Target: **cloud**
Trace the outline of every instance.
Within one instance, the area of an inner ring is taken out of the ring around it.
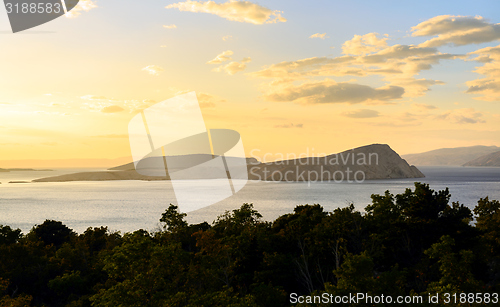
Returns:
[[[412,76],[423,70],[431,69],[433,64],[438,64],[440,60],[457,58],[457,55],[438,53],[437,48],[426,48],[410,45],[395,45],[383,49],[377,52],[366,55],[346,55],[332,58],[328,57],[316,57],[274,64],[269,67],[257,72],[251,74],[254,76],[265,78],[283,78],[296,80],[307,77],[324,75],[345,76],[347,75],[364,76],[369,74],[376,75],[391,75],[398,74],[408,77]]]
[[[478,79],[466,82],[466,85],[469,87],[466,93],[471,94],[478,94],[481,95],[475,98],[476,99],[488,101],[500,101],[500,46],[485,48],[469,53],[469,60],[475,60],[484,63],[484,65],[476,68],[474,72],[485,76],[485,78]]]
[[[227,41],[232,39],[232,36],[230,35],[225,35],[227,36],[223,36],[222,39],[223,41]]]
[[[377,111],[368,109],[357,109],[359,110],[345,112],[341,114],[344,116],[352,118],[370,118],[379,117],[380,115],[381,114]]]
[[[321,33],[323,34],[317,33],[312,35],[308,38],[319,38],[324,40],[326,37],[326,33]]]
[[[481,16],[465,16],[441,15],[427,20],[412,28],[412,36],[437,36],[419,45],[423,47],[437,47],[449,44],[457,46],[472,44],[477,44],[494,41],[500,39],[500,24],[494,24],[489,22]]]
[[[231,21],[234,21],[250,23],[258,25],[269,23],[286,22],[285,18],[281,16],[281,11],[274,11],[249,1],[244,1],[230,0],[224,3],[217,3],[213,1],[195,1],[187,0],[187,1],[171,4],[165,7],[168,9],[176,8],[181,11],[198,12],[213,14]]]
[[[329,78],[334,77],[355,77],[380,76],[385,83],[382,88],[386,89],[391,88],[393,93],[402,93],[403,97],[411,98],[424,96],[433,86],[446,84],[442,81],[418,77],[422,71],[431,70],[435,66],[446,60],[467,59],[468,55],[444,53],[438,50],[440,44],[428,43],[417,45],[407,44],[399,44],[389,45],[389,36],[376,33],[370,33],[363,35],[357,35],[342,44],[342,55],[305,58],[293,61],[287,61],[270,65],[248,75],[255,78],[270,79],[270,83],[263,87],[267,92],[266,97],[283,97],[283,92],[300,87],[306,88],[311,86],[313,80],[317,80],[321,77]],[[429,20],[412,28],[413,36],[440,35],[457,34],[457,31],[471,31],[479,27],[489,27],[493,25],[480,18],[475,19],[470,17],[461,20],[457,23],[448,16]],[[477,69],[476,72],[487,75],[486,80],[470,82],[470,93],[487,92],[500,91],[500,87],[492,76],[498,69],[495,58],[494,50],[486,50],[474,60],[489,64],[483,69]],[[345,100],[351,102],[350,98]]]
[[[142,68],[142,70],[147,72],[152,75],[157,76],[159,76],[162,71],[163,73],[164,69],[158,66],[154,65],[149,65],[149,66]]]
[[[436,85],[442,85],[446,83],[440,80],[424,79],[425,78],[420,79],[416,79],[412,77],[408,78],[403,78],[396,76],[388,76],[387,79],[391,81],[391,85],[398,86],[405,88],[405,96],[410,97],[419,97],[425,95],[425,93],[431,90],[431,86]]]
[[[364,49],[360,46],[355,46],[351,44],[345,52],[362,53],[358,55],[345,55],[337,57],[316,57],[279,63],[268,66],[259,71],[250,73],[251,76],[259,78],[274,79],[271,83],[271,87],[321,76],[334,76],[338,77],[349,76],[362,77],[372,75],[382,76],[389,86],[405,87],[405,97],[418,97],[424,95],[434,85],[445,84],[441,81],[429,79],[417,79],[413,76],[417,75],[423,70],[430,70],[434,65],[439,64],[441,60],[455,59],[463,56],[443,53],[439,53],[436,48],[421,47],[412,45],[394,45],[368,54],[364,53],[378,48],[370,45],[368,49]]]
[[[446,112],[436,116],[436,119],[443,120],[450,120],[458,124],[470,124],[483,123],[487,122],[483,118],[483,113],[477,112],[472,108],[466,109],[459,109]]]
[[[354,35],[353,39],[347,41],[343,44],[342,49],[344,54],[359,55],[363,55],[371,53],[378,51],[387,47],[387,37],[381,38],[377,37],[378,33],[369,33],[361,36],[359,35]]]
[[[429,57],[443,56],[443,54],[439,54],[436,48],[424,47],[420,46],[408,45],[403,45],[398,44],[382,49],[375,54],[371,54],[361,58],[363,62],[368,63],[383,63],[389,60],[394,59],[408,59],[419,60],[422,58],[426,59]],[[446,55],[444,56],[452,57],[452,55]]]
[[[278,128],[303,128],[303,124],[302,123],[298,124],[289,123],[291,124],[276,125],[273,127]]]
[[[347,83],[344,82],[338,83],[332,80],[327,79],[323,81],[306,83],[297,86],[291,85],[283,89],[265,96],[267,100],[279,102],[282,101],[290,101],[307,104],[338,103],[348,103],[352,104],[370,101],[389,101],[401,98],[404,93],[404,88],[395,86],[390,86],[376,89],[366,85]]]
[[[103,113],[116,113],[124,111],[125,110],[121,107],[116,105],[110,105],[112,106],[107,106],[101,109],[100,111]]]
[[[80,0],[76,6],[70,11],[64,15],[68,18],[75,18],[79,16],[82,12],[86,12],[90,11],[90,10],[98,7],[93,0]]]
[[[246,57],[239,62],[234,61],[227,64],[223,66],[219,66],[219,67],[214,69],[213,71],[218,72],[225,71],[227,74],[232,75],[236,74],[238,72],[242,71],[246,69],[246,63],[252,62],[250,57]]]
[[[219,64],[225,61],[231,60],[233,58],[229,57],[234,54],[233,51],[229,50],[227,50],[218,55],[213,59],[207,62],[207,64]]]
[[[437,107],[432,105],[421,103],[416,103],[412,104],[413,107],[420,111],[430,110],[435,109],[437,109]]]
[[[174,24],[170,24],[172,25],[163,25],[163,28],[170,29],[175,29],[178,27]]]
[[[430,36],[442,34],[450,33],[458,31],[465,31],[486,26],[489,24],[480,16],[472,17],[466,16],[440,15],[427,20],[421,23],[416,26],[412,27],[412,36]]]

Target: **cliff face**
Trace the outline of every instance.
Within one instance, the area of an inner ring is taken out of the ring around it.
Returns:
[[[426,177],[415,166],[411,166],[386,144],[372,144],[324,157],[314,157],[282,161],[277,161],[263,164],[249,165],[249,179],[259,180],[282,181],[327,181],[331,180],[338,181],[358,181],[375,179],[418,178]]]
[[[461,166],[469,161],[500,150],[500,148],[495,146],[472,146],[470,147],[444,148],[416,154],[410,154],[401,156],[408,161],[408,163],[419,166]]]
[[[498,151],[493,153],[479,157],[464,164],[463,166],[485,166],[496,167],[500,167],[500,151]]]
[[[426,177],[415,166],[411,166],[386,144],[372,144],[324,157],[312,157],[290,160],[261,163],[253,158],[246,158],[248,179],[253,180],[278,181],[359,181],[375,179],[418,178]],[[170,180],[169,176],[165,177],[154,177],[141,175],[135,171],[133,163],[129,163],[110,169],[112,171],[96,172],[86,172],[38,179],[33,182],[91,181],[112,180]],[[201,179],[222,178],[225,174],[208,167],[197,168],[197,172],[186,172],[186,177],[181,179]],[[174,159],[177,168],[189,168],[211,158],[206,155],[193,155],[191,156],[180,156]],[[227,161],[242,158],[226,157]],[[176,172],[176,168],[169,168],[168,172]],[[154,161],[150,159],[151,165],[155,165]]]

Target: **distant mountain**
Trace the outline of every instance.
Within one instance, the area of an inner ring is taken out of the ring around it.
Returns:
[[[464,166],[487,166],[500,167],[500,151],[496,151],[498,152],[491,153],[472,160],[464,164]]]
[[[339,181],[402,178],[417,178],[426,177],[415,166],[411,166],[387,145],[383,144],[373,144],[322,157],[312,157],[266,163],[262,163],[253,158],[246,158],[246,163],[243,163],[243,169],[237,169],[242,174],[247,173],[250,180],[280,181],[323,181],[334,180]],[[85,172],[38,179],[33,182],[89,181],[112,180],[169,180],[170,176],[159,177],[145,176],[136,171],[133,163],[129,163],[101,172]],[[168,158],[171,163],[167,169],[170,174],[180,171],[185,175],[181,179],[216,178],[227,175],[215,169],[208,162],[212,159],[212,155],[189,155],[185,156],[177,156]],[[161,157],[153,157],[142,160],[141,170],[161,171],[155,167],[162,164]],[[226,163],[234,165],[242,158],[226,157]],[[196,165],[197,169],[191,168]]]
[[[500,150],[500,148],[496,146],[473,146],[469,147],[444,148],[421,153],[403,155],[402,158],[406,160],[410,164],[420,166],[461,166],[470,161],[480,157]]]

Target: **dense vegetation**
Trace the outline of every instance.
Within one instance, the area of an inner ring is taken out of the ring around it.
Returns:
[[[171,205],[161,216],[164,230],[152,233],[142,230],[123,234],[109,232],[106,227],[88,229],[82,234],[77,234],[60,222],[48,220],[36,226],[26,235],[8,226],[0,226],[0,306],[289,306],[291,293],[302,295],[328,293],[339,295],[360,292],[376,295],[412,295],[434,293],[500,293],[500,202],[486,198],[480,200],[473,211],[458,203],[449,204],[449,190],[434,192],[428,185],[416,183],[414,189],[395,196],[389,193],[372,196],[372,204],[366,207],[366,213],[356,212],[353,205],[326,213],[320,205],[297,205],[293,213],[284,215],[272,222],[263,222],[259,213],[246,203],[240,209],[224,213],[211,225],[207,223],[188,225],[175,206]]]

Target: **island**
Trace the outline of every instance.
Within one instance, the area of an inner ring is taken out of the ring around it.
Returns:
[[[40,169],[22,168],[0,168],[0,172],[11,172],[28,171],[52,171],[54,170],[48,169]]]
[[[249,180],[276,181],[285,181],[289,182],[302,181],[358,181],[380,179],[423,178],[424,174],[414,166],[410,165],[386,144],[372,144],[329,155],[318,157],[307,157],[263,163],[254,158],[246,158],[245,163],[238,165],[247,165],[242,171]],[[193,166],[198,165],[197,172],[185,172],[189,175],[181,179],[208,179],[223,178],[228,175],[214,170],[213,166],[203,167],[203,163],[215,158],[210,155],[199,154],[173,157],[169,157],[170,161],[175,161],[176,168],[169,167],[166,176],[149,176],[142,174],[136,170],[133,163],[126,164],[112,168],[106,171],[96,172],[83,172],[43,178],[33,180],[33,182],[99,181],[118,180],[171,180],[168,171],[172,173],[184,169],[189,169]],[[150,157],[144,164],[158,165],[158,159],[164,159],[161,157]],[[244,159],[233,157],[225,157],[229,164],[236,164],[234,159]],[[237,175],[231,174],[232,179],[238,179]]]
[[[419,166],[461,166],[470,161],[489,154],[499,151],[500,148],[496,146],[488,146],[479,145],[475,146],[437,149],[421,153],[403,155],[402,158],[409,162],[408,163]]]
[[[491,167],[500,167],[500,151],[498,151],[493,153],[482,156],[472,160],[464,164],[463,166],[470,166]]]

